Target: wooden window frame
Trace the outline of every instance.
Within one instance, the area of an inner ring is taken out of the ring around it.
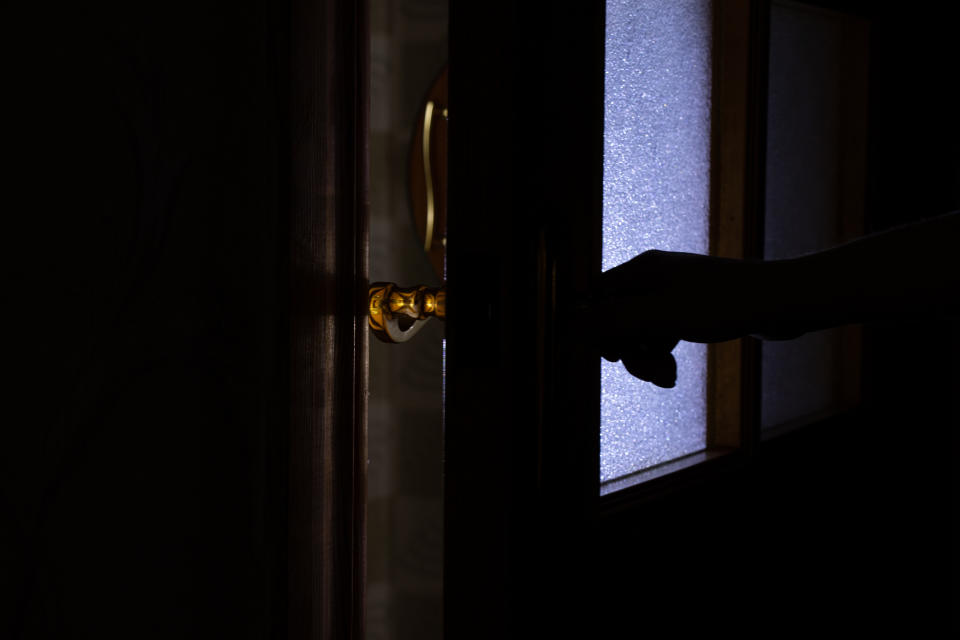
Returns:
[[[599,478],[599,403],[580,400],[600,397],[599,357],[582,332],[580,308],[600,273],[602,194],[604,5],[588,3],[563,13],[533,3],[451,7],[450,71],[450,217],[448,235],[448,294],[445,453],[445,634],[452,637],[544,636],[561,631],[590,637],[600,601],[594,585],[598,574],[591,555],[619,516],[691,485],[702,485],[746,464],[761,445],[759,411],[759,345],[753,338],[714,346],[708,356],[708,452],[702,462],[601,497]],[[762,257],[769,0],[733,0],[715,4],[711,202],[711,251],[717,255],[748,258]],[[560,609],[571,617],[550,615]]]
[[[763,259],[765,202],[768,61],[771,0],[739,0],[714,3],[711,161],[710,255],[740,259]],[[707,387],[707,449],[636,473],[638,480],[601,498],[601,513],[615,513],[696,482],[706,481],[733,467],[742,467],[766,441],[852,410],[858,405],[861,352],[861,327],[847,326],[836,329],[843,337],[844,353],[841,377],[845,382],[841,401],[821,414],[803,416],[785,424],[764,428],[761,421],[762,384],[761,367],[762,342],[752,336],[708,346]],[[863,234],[865,126],[845,129],[843,167],[854,178],[843,182],[841,196],[845,215],[838,222],[841,237],[847,241]],[[829,2],[782,2],[813,10],[834,9]],[[846,38],[851,55],[865,53],[862,40]],[[846,89],[846,93],[865,92],[863,85]],[[845,108],[853,101],[846,99]]]
[[[713,3],[713,67],[711,145],[710,253],[723,258],[758,259],[762,257],[766,128],[766,101],[767,57],[769,45],[769,0],[737,0]],[[709,345],[707,356],[707,450],[639,472],[635,483],[603,496],[600,501],[601,514],[614,514],[739,465],[755,451],[760,439],[760,344],[756,338],[747,338]]]

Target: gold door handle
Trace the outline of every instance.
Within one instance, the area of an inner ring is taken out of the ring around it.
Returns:
[[[383,342],[392,343],[405,342],[415,335],[431,317],[445,320],[446,287],[434,288],[423,285],[402,288],[392,283],[377,282],[370,285],[368,301],[369,325],[375,336]]]

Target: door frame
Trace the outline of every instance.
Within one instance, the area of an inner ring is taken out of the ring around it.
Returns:
[[[367,396],[368,179],[369,45],[367,0],[290,0],[275,11],[281,120],[286,124],[286,137],[281,142],[281,174],[288,177],[281,210],[287,211],[288,325],[284,329],[289,346],[288,375],[289,410],[287,435],[287,521],[285,614],[286,629],[277,635],[305,639],[363,638],[364,608],[367,445],[366,440]]]
[[[450,133],[447,357],[445,443],[445,637],[542,637],[558,630],[588,632],[593,616],[590,554],[599,489],[599,405],[582,399],[599,397],[599,361],[574,318],[599,270],[602,176],[604,3],[582,3],[558,13],[545,3],[457,4],[450,8]]]

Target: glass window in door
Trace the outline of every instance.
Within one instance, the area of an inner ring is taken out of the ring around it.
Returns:
[[[707,253],[709,248],[712,6],[708,0],[608,0],[606,22],[603,211],[603,270],[607,270],[649,249]],[[641,480],[639,474],[706,449],[707,346],[682,342],[673,350],[679,368],[676,388],[663,389],[632,377],[621,364],[602,361],[601,428],[601,493],[608,493]]]

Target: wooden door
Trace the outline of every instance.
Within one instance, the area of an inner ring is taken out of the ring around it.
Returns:
[[[933,467],[911,461],[906,477],[889,479],[892,427],[880,428],[881,438],[866,434],[917,405],[922,422],[935,429],[947,420],[944,368],[926,388],[907,383],[901,398],[892,361],[873,369],[858,407],[778,438],[761,438],[759,348],[753,341],[720,345],[711,354],[714,429],[711,444],[731,453],[626,493],[599,498],[599,359],[583,329],[582,306],[600,269],[604,7],[578,7],[560,12],[548,5],[515,7],[503,3],[478,7],[455,6],[451,11],[449,297],[445,442],[446,535],[445,622],[447,637],[547,637],[565,630],[586,638],[617,631],[776,629],[839,620],[842,625],[944,627],[950,610],[938,585],[946,570],[909,567],[907,550],[888,553],[892,535],[904,536],[931,564],[944,563],[951,547],[939,517],[952,502],[944,436]],[[717,2],[715,6],[713,225],[733,225],[713,248],[733,257],[762,257],[769,2]],[[908,22],[895,10],[819,2],[869,20],[873,42],[869,51],[873,86],[868,165],[874,175],[890,175],[898,150],[929,146],[901,139],[896,149],[886,148],[896,110],[923,111],[892,91],[904,67],[890,60],[899,28],[911,44],[904,59],[927,64],[924,76],[942,96],[946,68],[923,42],[931,27]],[[893,214],[884,197],[902,197],[910,187],[879,184],[867,179],[868,229],[877,229]],[[874,362],[893,345],[889,329],[867,327],[866,362]],[[870,491],[912,491],[929,510],[924,515]],[[952,161],[941,151],[924,156],[924,165],[940,175]],[[924,130],[956,130],[942,115]],[[923,359],[894,347],[896,364]],[[925,601],[934,604],[936,616],[920,620]],[[886,617],[869,607],[879,601],[892,613]],[[932,480],[929,490],[916,494],[923,477]],[[934,190],[942,199],[949,191],[948,180]],[[918,172],[906,172],[916,188]],[[932,534],[929,548],[919,541]]]
[[[451,11],[450,78],[450,168],[448,258],[449,303],[445,443],[445,624],[447,637],[534,637],[590,619],[587,601],[591,527],[598,493],[598,363],[575,319],[576,304],[587,295],[592,277],[598,272],[602,125],[603,5],[582,2],[562,9],[539,3],[452,6]]]

